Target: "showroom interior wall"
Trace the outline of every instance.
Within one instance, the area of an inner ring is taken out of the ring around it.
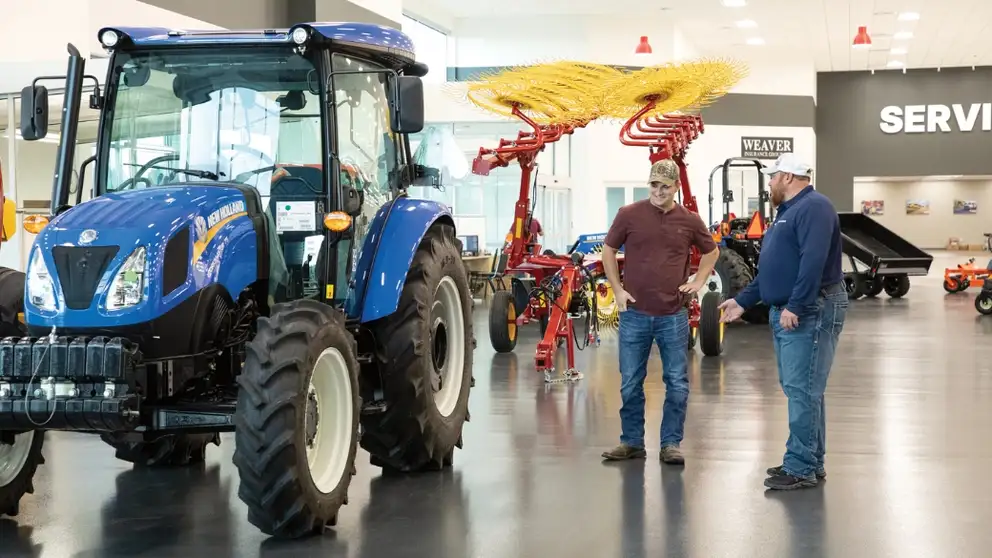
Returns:
[[[984,233],[992,231],[988,216],[992,211],[992,177],[973,178],[969,177],[939,176],[919,179],[873,179],[854,178],[853,196],[860,209],[861,200],[870,200],[877,209],[871,213],[873,219],[925,250],[946,248],[950,238],[956,238],[966,244],[985,244]],[[928,202],[926,209],[915,209],[921,201]],[[907,203],[912,207],[907,212]]]
[[[560,18],[456,20],[448,42],[448,78],[454,82],[428,87],[427,119],[436,122],[514,122],[479,111],[464,101],[464,84],[482,73],[507,66],[551,59],[582,59],[619,65],[640,66],[693,57],[697,55],[689,39],[664,21],[636,22],[626,18]],[[708,212],[707,192],[709,175],[714,166],[727,158],[741,155],[741,137],[772,137],[793,139],[793,149],[815,164],[815,116],[816,78],[813,66],[795,63],[775,66],[753,65],[749,75],[728,95],[703,112],[706,132],[692,144],[687,159],[693,191],[705,220]],[[649,167],[647,148],[625,147],[618,142],[619,123],[595,123],[575,133],[568,143],[570,167],[554,169],[572,189],[571,224],[569,236],[606,231],[619,203],[627,203],[646,195],[645,182]],[[654,54],[644,59],[633,54],[639,27],[647,27]],[[756,192],[756,179],[739,171],[732,176],[735,186],[746,184]],[[722,211],[716,211],[715,219],[722,217]]]
[[[62,103],[62,81],[51,81],[43,83],[51,90],[49,138],[40,142],[26,142],[17,138],[20,106],[19,95],[22,88],[41,75],[61,75],[65,73],[67,58],[66,42],[72,42],[87,59],[86,71],[104,83],[108,60],[94,57],[104,55],[97,38],[99,28],[110,25],[155,25],[212,29],[215,25],[134,0],[38,0],[33,2],[16,2],[6,6],[3,31],[0,35],[0,48],[5,55],[0,67],[0,155],[5,194],[14,198],[18,208],[18,230],[14,241],[6,243],[0,251],[0,265],[23,270],[31,237],[20,226],[25,212],[33,211],[32,206],[49,201],[56,160],[55,154]],[[76,166],[91,153],[92,133],[81,130]],[[37,30],[22,23],[26,21],[43,21],[45,36],[57,36],[58,40],[38,40]],[[93,115],[84,105],[84,114]]]
[[[862,190],[854,186],[855,177],[914,177],[962,175],[992,176],[992,67],[964,68],[902,70],[822,73],[818,75],[817,136],[817,187],[833,200],[838,209],[860,211]],[[935,205],[955,196],[947,181],[927,185],[932,217],[939,210]],[[885,213],[905,212],[905,198],[885,205]],[[961,219],[980,219],[983,209],[980,202],[977,216],[962,214]],[[981,242],[979,237],[968,242]],[[908,230],[896,232],[914,234]]]

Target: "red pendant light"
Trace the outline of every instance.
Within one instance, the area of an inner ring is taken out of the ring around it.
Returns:
[[[641,36],[638,44],[635,50],[635,54],[641,55],[652,54],[653,50],[648,41],[648,36]]]
[[[853,48],[866,48],[871,46],[872,42],[867,30],[867,26],[859,26],[858,31],[853,41]]]

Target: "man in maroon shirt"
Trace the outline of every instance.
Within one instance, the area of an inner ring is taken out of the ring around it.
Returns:
[[[695,293],[702,289],[712,272],[719,254],[718,248],[701,218],[675,202],[675,195],[681,184],[678,164],[667,158],[653,164],[649,177],[650,198],[621,207],[605,239],[602,261],[620,309],[619,341],[622,405],[620,411],[622,433],[619,446],[602,454],[605,459],[616,460],[646,457],[644,438],[644,384],[652,343],[657,343],[661,354],[666,392],[661,429],[660,458],[664,463],[683,464],[684,459],[679,446],[683,437],[689,392],[687,373],[689,324],[687,307]],[[689,283],[691,246],[696,246],[703,255],[695,279]],[[621,282],[616,255],[622,246],[624,250],[624,273]]]

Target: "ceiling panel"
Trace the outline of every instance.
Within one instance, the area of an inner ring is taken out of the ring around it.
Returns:
[[[541,0],[501,0],[497,2],[466,2],[462,0],[426,0],[457,18],[534,17],[565,15],[653,17],[674,20],[684,31],[689,40],[700,52],[710,55],[739,55],[750,60],[806,59],[822,71],[883,69],[892,61],[903,62],[908,68],[950,66],[992,65],[992,3],[987,0],[806,0],[750,0],[744,8],[726,8],[717,0]],[[852,42],[859,25],[866,25],[873,44],[870,51],[852,50]],[[735,20],[750,19],[758,23],[757,29],[737,29]],[[898,17],[901,12],[918,12],[921,18],[916,21],[901,21]],[[749,36],[761,36],[767,44],[749,47],[745,42]],[[904,39],[893,37],[898,32],[912,32],[912,38]],[[891,54],[891,48],[904,48],[907,54]]]

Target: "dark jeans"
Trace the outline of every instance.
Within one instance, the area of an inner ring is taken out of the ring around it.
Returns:
[[[687,352],[689,329],[688,316],[685,310],[672,315],[658,317],[645,314],[633,309],[620,313],[619,332],[619,342],[622,404],[620,414],[622,431],[620,441],[630,446],[643,448],[645,407],[644,385],[647,363],[653,343],[657,343],[661,355],[666,392],[661,429],[661,446],[677,445],[682,441],[689,394],[689,387],[687,374],[688,360]]]
[[[821,289],[815,306],[799,316],[799,325],[791,331],[783,329],[780,324],[782,308],[773,306],[769,315],[778,367],[780,383],[788,401],[789,434],[783,463],[785,472],[796,477],[813,478],[816,471],[824,467],[825,445],[825,416],[824,393],[840,334],[843,328],[849,303],[844,283]]]

